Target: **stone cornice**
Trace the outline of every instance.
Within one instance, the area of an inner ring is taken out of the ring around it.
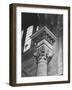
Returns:
[[[37,43],[42,40],[45,39],[52,45],[53,45],[56,39],[55,35],[45,26],[40,30],[39,30],[31,36],[31,38],[33,41],[33,42]]]
[[[56,36],[45,26],[43,27],[31,36],[32,39],[36,37],[41,33],[44,31],[48,34],[53,38],[56,39]]]

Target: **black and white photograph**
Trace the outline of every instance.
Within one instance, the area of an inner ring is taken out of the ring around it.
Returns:
[[[21,13],[21,19],[22,23],[21,21],[22,29],[21,27],[22,38],[21,42],[22,50],[21,58],[22,62],[21,75],[23,77],[40,76],[48,76],[59,75],[63,75],[63,15],[61,14],[42,14],[36,13],[38,14],[34,13]]]
[[[65,83],[69,83],[70,81],[70,8],[68,7],[53,6],[39,5],[35,5],[17,4],[12,4],[11,9],[11,14],[9,15],[13,15],[13,18],[11,18],[10,31],[11,29],[11,38],[13,39],[10,44],[11,48],[10,67],[10,85],[14,86],[25,85],[37,85],[50,84]]]

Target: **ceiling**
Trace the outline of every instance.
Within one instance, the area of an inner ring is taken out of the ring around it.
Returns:
[[[30,13],[22,13],[21,16],[22,30],[25,30],[28,26],[32,25],[37,26],[41,26],[41,27],[45,25],[50,29],[48,30],[50,30],[57,36],[58,31],[59,33],[60,27],[62,31],[63,25],[63,15],[59,14],[44,14]]]

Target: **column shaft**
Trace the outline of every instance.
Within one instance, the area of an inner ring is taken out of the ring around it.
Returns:
[[[38,62],[37,72],[37,76],[47,76],[47,60],[46,60],[42,57]]]

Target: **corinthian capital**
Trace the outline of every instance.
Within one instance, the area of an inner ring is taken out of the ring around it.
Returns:
[[[53,54],[53,51],[48,47],[44,44],[43,44],[41,45],[38,47],[37,46],[35,53],[34,51],[34,56],[36,60],[37,63],[41,61],[39,60],[46,60],[48,63],[51,58]]]

